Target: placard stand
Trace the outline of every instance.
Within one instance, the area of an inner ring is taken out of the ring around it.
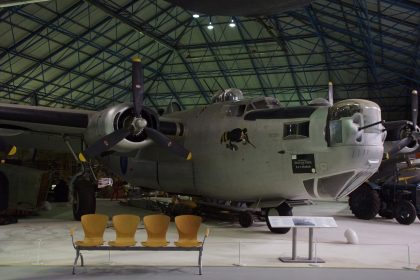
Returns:
[[[277,228],[292,227],[292,257],[280,257],[279,260],[283,262],[290,263],[326,263],[323,259],[316,257],[315,259],[313,256],[313,228],[331,228],[338,227],[333,217],[309,217],[297,216],[293,217],[287,216],[269,216],[269,220],[272,227]],[[306,258],[297,257],[297,228],[309,228],[308,257]]]

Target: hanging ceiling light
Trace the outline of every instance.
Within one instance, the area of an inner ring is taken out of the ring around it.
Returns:
[[[199,14],[195,13],[191,16],[193,16],[193,18],[198,18],[201,16]]]
[[[211,30],[215,27],[212,25],[211,18],[211,16],[209,19],[209,25],[206,27],[210,30]]]
[[[236,25],[233,18],[231,18],[231,22],[229,23],[229,27],[234,28]]]

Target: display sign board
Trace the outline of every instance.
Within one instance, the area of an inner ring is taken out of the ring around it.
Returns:
[[[314,154],[301,154],[299,155],[292,155],[292,167],[293,173],[315,173],[315,163]]]
[[[300,227],[324,228],[328,228],[337,227],[337,225],[333,217],[323,217],[301,216],[269,216],[268,218],[270,222],[271,227],[276,228]]]
[[[99,178],[98,181],[98,188],[103,188],[107,186],[111,186],[113,185],[113,181],[112,178]]]

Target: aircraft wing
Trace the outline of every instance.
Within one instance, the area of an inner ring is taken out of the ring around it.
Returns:
[[[158,114],[149,108],[143,106],[143,71],[140,58],[136,57],[132,59],[132,88],[133,104],[122,103],[109,107],[99,112],[94,111],[74,110],[29,106],[0,104],[0,137],[4,141],[0,141],[1,146],[6,147],[21,146],[25,147],[55,149],[60,143],[69,144],[62,138],[79,138],[80,145],[84,139],[88,145],[78,157],[82,160],[98,156],[108,151],[113,151],[127,153],[143,148],[151,141],[144,141],[149,139],[170,152],[186,159],[191,159],[191,152],[186,149],[159,130],[160,126],[165,127],[164,122],[160,122]],[[170,134],[178,132],[178,125],[170,122],[168,127]],[[8,154],[13,149],[7,150],[3,148]]]
[[[35,148],[59,151],[69,151],[64,140],[64,136],[69,141],[74,149],[78,151],[82,147],[81,143],[82,135],[85,131],[89,122],[89,116],[95,113],[95,111],[77,110],[31,106],[8,104],[0,104],[0,136],[10,144],[25,148]]]

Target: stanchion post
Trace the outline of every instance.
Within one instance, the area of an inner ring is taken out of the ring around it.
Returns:
[[[297,239],[297,231],[296,227],[293,227],[292,230],[292,235],[293,233],[292,240],[292,260],[296,260],[296,255]]]
[[[309,245],[308,259],[311,260],[313,259],[313,228],[309,228],[309,242],[308,247]]]
[[[241,266],[241,243],[239,240],[238,247],[238,258],[239,262],[238,265]]]

